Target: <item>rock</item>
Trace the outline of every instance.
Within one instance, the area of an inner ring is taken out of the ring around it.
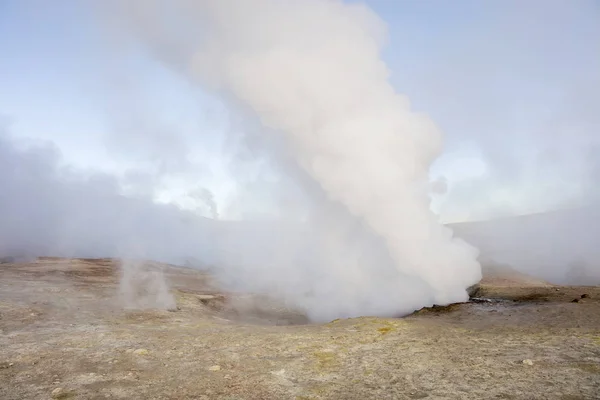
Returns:
[[[521,362],[525,365],[532,366],[534,364],[532,360],[530,359],[526,359]]]
[[[475,297],[480,288],[480,284],[478,283],[467,288],[467,292],[470,298],[471,297]]]
[[[589,298],[590,296],[587,294],[582,294],[581,297],[581,299]]]
[[[580,299],[576,298],[577,299],[574,299],[570,302],[575,303],[579,303]]]
[[[477,303],[491,303],[492,301],[492,300],[487,298],[471,297],[470,300],[470,302]]]
[[[411,392],[409,393],[409,397],[412,399],[421,399],[429,397],[429,394],[425,392],[417,391],[415,392]]]
[[[222,309],[226,301],[225,296],[218,294],[200,294],[196,296],[199,302],[204,305],[212,308],[218,310]]]
[[[63,398],[67,396],[67,394],[63,388],[59,387],[56,387],[51,393],[51,395],[53,399],[59,399]]]
[[[220,371],[221,369],[222,368],[218,365],[216,365],[209,367],[208,370],[211,371],[215,372],[216,371]]]
[[[136,349],[136,350],[132,352],[137,355],[145,355],[149,354],[149,351],[146,349]]]

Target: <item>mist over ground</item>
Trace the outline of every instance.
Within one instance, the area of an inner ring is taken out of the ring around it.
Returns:
[[[503,218],[495,220],[456,224],[450,225],[455,233],[480,248],[482,265],[501,267],[506,266],[556,284],[581,285],[600,285],[600,249],[598,245],[600,234],[600,210],[594,205],[523,216]]]
[[[435,78],[421,81],[424,91],[442,96],[480,142],[487,172],[455,183],[435,166],[456,147],[444,148],[443,133],[430,117],[420,112],[390,83],[394,78],[382,55],[391,27],[366,5],[336,1],[283,2],[266,0],[245,3],[222,1],[151,1],[109,2],[93,11],[116,56],[142,48],[162,66],[217,99],[232,117],[220,156],[230,161],[237,190],[233,204],[245,211],[260,203],[269,213],[238,212],[236,220],[222,219],[227,207],[204,185],[205,164],[190,157],[187,136],[157,122],[142,93],[122,92],[109,98],[108,119],[121,130],[137,134],[107,136],[111,158],[128,157],[134,168],[121,175],[66,166],[59,150],[53,143],[30,142],[11,136],[8,124],[0,132],[0,255],[41,255],[140,258],[211,268],[226,288],[272,294],[304,310],[314,321],[361,315],[402,315],[420,307],[466,300],[466,288],[481,278],[478,259],[503,264],[557,283],[577,283],[597,278],[598,218],[596,193],[598,154],[592,150],[598,142],[597,96],[589,89],[597,86],[590,71],[598,60],[592,57],[572,84],[577,113],[566,108],[551,128],[531,135],[493,135],[483,129],[503,105],[472,116],[461,102],[452,103],[452,76],[468,76],[464,60],[449,59],[448,70],[433,75],[446,84],[434,91]],[[196,182],[188,191],[210,219],[180,205],[156,203],[156,193],[166,179],[182,179]],[[571,211],[490,222],[453,225],[454,234],[430,208],[433,198],[434,208],[471,219],[512,215],[536,209],[570,207]],[[583,0],[565,12],[565,3],[555,2],[544,11],[546,20],[535,27],[534,41],[544,42],[550,26],[561,20],[571,27],[575,16],[591,10]],[[510,2],[497,21],[513,21],[517,10],[530,17],[537,14],[533,7],[517,8]],[[486,31],[492,39],[507,29],[500,22]],[[455,44],[463,49],[481,49],[478,44],[467,41]],[[128,75],[118,61],[110,67]],[[516,24],[513,31],[525,33],[524,24]],[[598,29],[592,27],[587,35],[598,35]],[[521,195],[525,198],[517,207],[514,200]]]
[[[8,128],[0,129],[0,181],[2,189],[0,193],[0,252],[7,255],[20,256],[35,256],[48,255],[70,257],[137,257],[182,263],[187,255],[204,254],[207,248],[208,230],[212,220],[204,219],[191,212],[186,212],[175,206],[158,204],[147,198],[129,198],[122,195],[118,180],[114,177],[99,173],[88,173],[60,166],[60,151],[51,144],[22,142],[9,136]],[[198,243],[204,244],[205,250],[198,250]]]

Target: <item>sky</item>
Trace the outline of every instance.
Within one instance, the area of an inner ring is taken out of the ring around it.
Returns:
[[[390,71],[390,80],[398,92],[408,95],[415,109],[430,116],[444,134],[444,152],[431,169],[432,178],[447,182],[446,194],[435,196],[432,206],[443,221],[476,220],[589,203],[595,199],[597,180],[600,134],[600,2],[592,0],[504,1],[393,1],[375,0],[364,2],[388,23],[388,43],[383,56]],[[241,213],[236,201],[241,181],[251,181],[261,168],[237,168],[233,151],[238,133],[244,130],[220,100],[155,59],[143,46],[132,42],[106,27],[107,12],[92,1],[57,0],[51,3],[35,0],[0,0],[0,114],[13,138],[52,142],[61,151],[62,163],[83,170],[102,171],[119,176],[126,194],[149,194],[158,201],[174,203],[209,215],[204,194],[211,192],[223,218],[237,218]],[[268,204],[245,204],[244,208],[268,209]]]

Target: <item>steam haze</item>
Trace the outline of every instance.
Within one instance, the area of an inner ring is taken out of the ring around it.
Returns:
[[[249,3],[215,1],[196,4],[175,2],[170,9],[176,14],[202,25],[202,32],[195,42],[186,41],[179,47],[177,35],[171,36],[159,8],[154,9],[146,3],[128,3],[131,25],[164,61],[189,72],[192,78],[239,103],[258,118],[265,129],[264,135],[278,135],[280,149],[277,162],[298,167],[317,185],[303,185],[304,192],[309,191],[311,213],[308,220],[314,234],[328,237],[325,251],[328,257],[316,261],[324,279],[323,288],[315,288],[311,278],[293,282],[311,295],[305,300],[332,307],[328,316],[337,316],[342,306],[345,313],[395,313],[399,303],[445,303],[466,300],[465,289],[480,278],[475,249],[453,237],[450,231],[439,224],[429,208],[428,187],[428,168],[442,149],[441,135],[430,119],[411,110],[408,99],[396,93],[388,81],[389,70],[379,56],[385,37],[385,24],[365,6],[322,1],[290,2],[265,1]],[[358,251],[366,239],[354,239],[361,230],[383,241],[391,259],[386,269],[372,254],[371,245]],[[261,275],[280,288],[279,271],[284,270],[287,256],[281,259]],[[405,294],[415,284],[424,286],[422,293]],[[287,179],[295,177],[282,169]],[[286,295],[295,287],[282,290]]]
[[[73,19],[70,38],[87,29],[94,31],[78,47],[86,56],[60,73],[79,64],[88,87],[77,98],[96,111],[102,123],[81,130],[87,147],[77,147],[75,139],[48,135],[45,141],[25,142],[18,130],[20,118],[0,132],[0,254],[142,258],[211,268],[226,289],[272,294],[303,310],[315,321],[362,315],[402,315],[420,307],[467,300],[466,288],[482,278],[478,259],[503,264],[557,283],[597,275],[597,236],[590,227],[597,219],[598,136],[600,48],[599,11],[592,1],[546,2],[544,7],[508,1],[500,5],[462,4],[463,14],[447,9],[448,21],[431,11],[450,6],[428,2],[406,2],[396,8],[375,0],[366,4],[333,0],[274,1],[154,1],[100,2],[92,7],[62,3],[59,10],[79,10],[87,19]],[[441,222],[480,220],[549,211],[558,208],[576,209],[571,213],[542,215],[529,222],[519,219],[444,226]],[[134,263],[121,287],[125,294],[144,283]],[[168,309],[174,306],[158,273],[151,285]],[[413,15],[428,15],[433,22],[422,25],[411,25]],[[568,52],[563,65],[548,55]],[[568,274],[576,263],[586,274]],[[9,117],[16,97],[4,106]],[[531,38],[531,48],[522,45],[524,35]],[[545,53],[548,42],[557,48]]]

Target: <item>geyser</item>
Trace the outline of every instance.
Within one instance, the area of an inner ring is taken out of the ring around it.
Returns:
[[[364,5],[324,0],[281,1],[277,0],[234,1],[230,0],[207,0],[196,2],[182,0],[167,2],[133,1],[113,4],[111,11],[124,18],[125,26],[143,40],[160,60],[229,102],[231,113],[243,108],[261,123],[263,135],[274,138],[279,145],[270,147],[282,178],[293,181],[307,196],[305,207],[309,216],[297,230],[278,220],[237,228],[237,233],[215,234],[214,262],[223,264],[222,278],[240,289],[274,292],[306,310],[316,320],[369,314],[395,315],[433,304],[445,304],[467,300],[466,288],[481,279],[476,249],[454,236],[451,230],[441,225],[430,209],[428,168],[442,150],[442,137],[430,119],[411,110],[408,99],[395,91],[388,80],[389,72],[380,55],[387,34],[384,22]]]

